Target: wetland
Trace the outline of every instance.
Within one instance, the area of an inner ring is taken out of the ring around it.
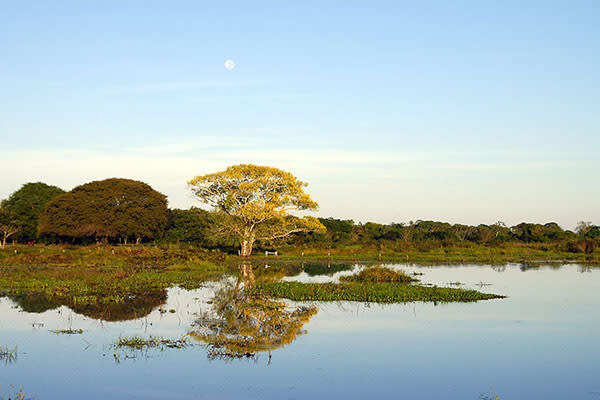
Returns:
[[[168,266],[70,267],[46,265],[1,268],[0,329],[0,397],[22,393],[25,398],[242,398],[246,399],[391,397],[398,398],[482,398],[492,391],[501,399],[536,398],[592,398],[599,389],[595,364],[600,354],[596,342],[600,329],[597,317],[599,277],[597,268],[575,264],[433,265],[378,263],[273,261],[238,264],[200,262]]]

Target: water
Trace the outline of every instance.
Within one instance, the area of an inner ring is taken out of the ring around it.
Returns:
[[[355,303],[317,303],[318,312],[304,327],[308,333],[299,336],[289,345],[255,357],[229,360],[208,358],[206,345],[198,343],[184,349],[151,350],[142,352],[115,350],[111,345],[119,336],[154,335],[177,338],[189,332],[194,321],[212,307],[210,303],[216,283],[193,291],[169,288],[167,302],[144,317],[120,322],[107,322],[77,314],[63,306],[40,313],[25,312],[9,298],[0,298],[0,346],[18,347],[17,359],[12,362],[0,360],[0,398],[22,388],[26,396],[40,399],[71,398],[102,399],[111,398],[274,399],[336,398],[477,399],[493,391],[502,399],[600,399],[599,344],[600,270],[571,266],[526,269],[514,264],[501,268],[488,266],[424,267],[391,266],[424,274],[418,277],[425,283],[444,285],[460,283],[462,287],[507,295],[509,298],[469,303],[434,304],[424,303],[383,305]],[[320,275],[304,273],[286,279],[325,281],[359,270],[362,266],[353,266],[349,270]],[[57,335],[49,330],[84,329],[82,335]]]

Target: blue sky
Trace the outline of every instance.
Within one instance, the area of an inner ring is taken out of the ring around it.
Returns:
[[[600,223],[600,50],[600,3],[593,1],[550,1],[296,2],[295,6],[284,2],[101,2],[0,2],[0,140],[0,162],[5,173],[0,183],[0,197],[6,197],[26,181],[43,181],[69,189],[88,180],[117,176],[144,180],[169,196],[172,207],[188,207],[195,204],[184,183],[193,177],[243,161],[286,168],[311,184],[307,190],[321,205],[320,215],[385,222],[430,219],[467,223],[557,222],[570,229],[581,219]],[[237,66],[229,72],[222,63],[232,58]]]

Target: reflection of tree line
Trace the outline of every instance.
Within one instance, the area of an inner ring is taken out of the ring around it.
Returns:
[[[166,302],[167,296],[166,290],[133,295],[127,297],[124,301],[119,303],[104,301],[102,296],[97,296],[94,302],[86,302],[78,303],[76,297],[57,297],[50,296],[44,293],[27,293],[11,296],[9,297],[20,306],[23,311],[35,313],[42,313],[46,311],[55,309],[61,306],[66,306],[78,313],[94,319],[98,319],[108,321],[123,321],[140,318],[149,314],[153,309]]]

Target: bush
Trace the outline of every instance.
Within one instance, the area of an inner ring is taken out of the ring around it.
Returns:
[[[388,268],[378,267],[374,267],[370,268],[367,268],[361,271],[356,275],[341,277],[341,281],[356,282],[385,282],[408,283],[416,281],[418,280],[408,275],[403,271],[396,271]]]
[[[566,251],[572,253],[583,253],[584,249],[581,248],[580,244],[575,241],[570,241],[566,243]]]

